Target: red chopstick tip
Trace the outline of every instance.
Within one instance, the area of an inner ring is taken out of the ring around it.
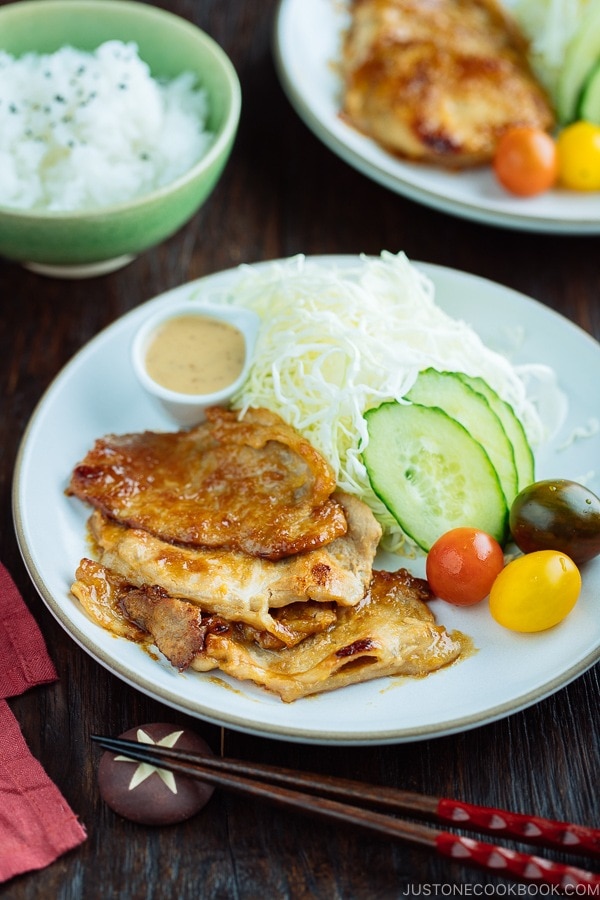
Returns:
[[[439,853],[458,862],[468,863],[489,871],[523,881],[554,886],[561,888],[571,887],[579,893],[580,888],[594,888],[594,894],[600,895],[600,875],[539,857],[469,838],[447,832],[441,832],[436,839],[435,844]]]
[[[593,855],[600,855],[600,831],[594,828],[548,819],[538,816],[497,809],[444,798],[439,801],[436,814],[443,820],[457,826],[500,835],[545,846],[551,846]]]

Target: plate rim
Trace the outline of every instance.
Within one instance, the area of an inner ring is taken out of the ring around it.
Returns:
[[[272,48],[275,66],[281,85],[290,103],[303,122],[327,148],[366,177],[375,181],[386,188],[415,202],[436,210],[490,226],[540,233],[588,236],[600,234],[600,218],[563,217],[559,219],[551,216],[530,214],[524,209],[523,215],[501,210],[491,210],[484,205],[445,196],[434,190],[413,183],[408,179],[386,170],[375,160],[368,158],[337,135],[311,106],[291,74],[283,52],[281,35],[284,31],[285,18],[296,4],[300,4],[303,0],[279,0],[274,19],[272,35]],[[366,136],[359,136],[381,152],[386,152]],[[410,166],[409,161],[400,161]]]
[[[283,731],[276,725],[233,713],[220,714],[200,701],[185,702],[167,687],[154,684],[139,674],[132,680],[130,667],[94,646],[94,640],[79,629],[47,587],[25,538],[21,501],[22,475],[30,445],[30,439],[35,430],[49,398],[60,389],[80,362],[96,345],[110,337],[111,332],[129,319],[135,319],[152,305],[162,303],[173,293],[187,290],[213,279],[231,277],[245,267],[255,270],[286,262],[290,257],[238,265],[191,280],[152,297],[120,316],[92,337],[70,358],[47,386],[34,408],[21,438],[14,467],[12,487],[12,506],[13,520],[18,546],[27,571],[38,593],[51,613],[72,640],[99,664],[133,688],[174,709],[220,726],[263,737],[319,745],[349,745],[397,744],[461,733],[506,717],[536,704],[581,676],[600,660],[600,643],[580,660],[537,687],[529,689],[511,699],[479,712],[446,718],[439,722],[402,728],[381,729],[367,733],[363,731],[331,731],[289,726]],[[487,278],[447,266],[413,260],[412,264],[426,273],[438,271],[451,276],[483,283],[513,294],[518,300],[531,304],[544,314],[567,324],[580,339],[586,339],[596,350],[600,350],[599,342],[579,325],[534,298]],[[307,261],[327,264],[340,261],[357,262],[366,254],[326,254],[306,256]]]

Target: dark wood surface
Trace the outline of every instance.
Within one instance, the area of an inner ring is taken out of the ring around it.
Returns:
[[[462,734],[394,746],[322,748],[240,734],[180,715],[125,685],[93,661],[58,625],[37,595],[21,560],[12,523],[11,488],[14,461],[23,430],[42,392],[72,355],[102,328],[145,300],[191,279],[234,265],[296,254],[405,251],[410,258],[450,266],[498,281],[538,299],[600,339],[600,286],[597,237],[535,235],[471,223],[421,206],[385,190],[340,161],[314,137],[293,111],[279,86],[270,51],[275,0],[173,0],[160,4],[202,26],[223,46],[236,65],[243,88],[243,111],[237,143],[224,176],[204,208],[174,237],[115,274],[83,282],[43,278],[7,261],[0,261],[1,483],[0,554],[43,631],[61,680],[9,701],[29,745],[87,828],[88,841],[43,871],[23,875],[0,887],[0,896],[17,900],[45,898],[240,898],[348,898],[382,900],[420,892],[487,891],[504,882],[399,845],[291,815],[219,793],[199,815],[187,823],[162,829],[142,828],[116,817],[100,800],[95,782],[99,751],[90,743],[90,733],[118,734],[137,724],[166,720],[196,729],[217,751],[254,760],[365,779],[600,826],[598,779],[600,760],[599,666],[532,708]]]

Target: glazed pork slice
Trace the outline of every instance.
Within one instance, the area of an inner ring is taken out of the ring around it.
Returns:
[[[216,633],[229,632],[233,624],[215,614],[204,611],[196,604],[170,597],[165,590],[155,585],[134,586],[116,573],[94,560],[83,558],[78,567],[72,591],[93,621],[114,635],[143,644],[154,643],[176,668],[182,670],[188,667],[197,654],[202,651],[208,628]],[[309,601],[290,605],[274,612],[274,616],[285,623],[287,633],[298,643],[309,635],[324,631],[336,622],[337,613],[333,604],[320,604]],[[234,623],[238,638],[271,650],[280,649],[286,645],[268,632],[262,632],[244,623]],[[152,632],[138,622],[147,624],[152,616]]]
[[[115,635],[139,643],[148,644],[150,639],[177,669],[183,670],[188,667],[198,653],[202,652],[206,635],[209,627],[230,631],[231,626],[218,617],[205,613],[193,604],[171,598],[159,587],[145,585],[139,588],[131,584],[125,579],[93,560],[84,557],[78,567],[72,591],[90,617],[103,628]],[[151,637],[147,626],[136,624],[135,618],[151,620],[154,633]],[[126,604],[130,605],[131,615],[127,615]]]
[[[148,432],[100,438],[74,470],[66,493],[83,499],[123,525],[144,530],[164,540],[200,547],[222,548],[274,560],[328,544],[346,532],[347,525],[342,506],[331,496],[335,488],[335,477],[328,463],[301,435],[268,410],[250,409],[241,420],[234,411],[216,408],[207,411],[207,421],[191,430],[171,433]]]
[[[336,625],[323,633],[310,636],[296,646],[276,652],[266,650],[254,643],[239,641],[234,630],[207,638],[205,650],[192,660],[191,667],[202,672],[216,663],[220,670],[240,680],[250,680],[279,695],[283,701],[290,702],[303,697],[386,676],[424,676],[456,660],[464,650],[461,637],[438,625],[425,600],[432,599],[426,582],[415,578],[404,568],[393,573],[374,571],[370,590],[358,606],[339,610]]]
[[[352,125],[392,152],[406,158],[458,168],[491,161],[500,136],[509,126],[522,124],[551,129],[555,116],[546,94],[533,75],[527,60],[527,45],[515,22],[496,0],[353,0],[350,5],[351,23],[343,42],[341,65],[343,80],[343,115]]]
[[[333,603],[342,606],[358,604],[364,596],[370,583],[373,562],[381,535],[381,529],[368,506],[356,497],[340,492],[335,497],[348,523],[347,533],[323,547],[276,561],[262,559],[235,552],[188,547],[165,542],[143,530],[124,527],[95,511],[90,520],[90,530],[98,551],[99,562],[136,586],[157,585],[171,596],[192,601],[206,610],[223,616],[230,621],[243,622],[278,639],[288,646],[297,639],[297,630],[290,627],[287,616],[276,616],[273,611],[308,599],[320,604]]]
[[[251,681],[277,694],[287,703],[302,697],[385,676],[396,675],[424,676],[458,659],[463,651],[461,636],[449,633],[437,623],[425,602],[431,597],[427,584],[401,569],[394,573],[375,571],[369,592],[358,606],[339,609],[336,622],[321,632],[310,635],[293,647],[276,650],[262,648],[248,629],[203,611],[194,604],[172,597],[158,587],[135,587],[95,562],[83,560],[78,572],[77,590],[92,617],[102,617],[117,634],[132,628],[130,639],[153,644],[180,670],[190,667],[198,671],[220,670],[237,679]]]

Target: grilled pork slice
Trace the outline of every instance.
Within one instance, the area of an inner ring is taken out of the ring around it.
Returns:
[[[390,151],[406,158],[459,168],[491,161],[500,135],[511,125],[526,124],[550,130],[555,119],[548,97],[534,77],[527,61],[525,42],[513,20],[495,0],[351,0],[351,24],[345,36],[342,51],[341,68],[344,84],[343,113],[349,122]]]
[[[230,625],[223,617],[204,611],[196,604],[170,597],[165,590],[155,585],[134,586],[123,577],[94,560],[83,558],[78,566],[72,591],[88,614],[97,624],[119,637],[145,644],[151,640],[171,662],[176,667],[182,670],[188,667],[195,655],[203,649],[207,628],[217,631],[230,630]],[[287,633],[296,643],[311,634],[323,631],[335,623],[337,614],[333,604],[320,604],[309,601],[293,604],[273,612],[274,616],[285,624]],[[236,631],[248,641],[255,642],[267,649],[280,649],[286,645],[269,632],[261,632],[251,626],[237,622]],[[147,620],[149,609],[153,610],[153,634],[135,622]],[[171,619],[173,610],[178,610],[177,621]]]
[[[424,676],[456,660],[464,648],[458,635],[449,634],[443,626],[438,625],[424,601],[430,597],[426,583],[412,577],[405,569],[393,573],[374,571],[370,590],[358,607],[339,609],[336,625],[322,634],[310,636],[295,647],[273,652],[238,639],[235,630],[208,637],[204,651],[192,660],[191,667],[202,671],[216,664],[220,670],[240,680],[250,680],[276,693],[287,703],[302,697],[385,676]]]
[[[335,477],[328,463],[300,434],[269,410],[249,410],[241,421],[237,413],[219,408],[207,411],[207,421],[191,430],[172,433],[149,432],[101,438],[74,470],[66,493],[88,502],[116,520],[132,528],[143,529],[164,540],[199,546],[235,550],[254,556],[277,559],[327,544],[346,532],[347,524],[342,507],[331,495],[335,488]]]
[[[98,607],[105,622],[108,608],[116,629],[136,629],[132,639],[154,644],[179,669],[190,667],[201,672],[217,668],[239,680],[249,680],[279,695],[285,702],[348,685],[391,675],[423,676],[456,660],[464,649],[459,635],[450,634],[436,622],[425,601],[431,597],[426,582],[413,578],[404,568],[394,573],[374,572],[370,589],[359,605],[339,609],[336,623],[320,633],[310,635],[294,647],[272,650],[261,647],[248,630],[217,616],[203,612],[193,604],[170,596],[160,588],[146,586],[138,589],[96,563],[84,559],[78,571],[77,594],[94,617]]]
[[[288,646],[298,639],[298,629],[289,616],[275,615],[273,611],[307,599],[322,604],[356,605],[364,596],[370,583],[372,566],[382,531],[368,506],[356,497],[341,492],[335,495],[348,523],[347,533],[324,547],[275,561],[251,557],[235,552],[186,547],[165,542],[140,529],[130,529],[111,521],[96,510],[90,520],[90,527],[102,564],[137,586],[157,585],[171,596],[193,601],[204,609],[223,616],[230,621],[239,621],[272,635]]]

